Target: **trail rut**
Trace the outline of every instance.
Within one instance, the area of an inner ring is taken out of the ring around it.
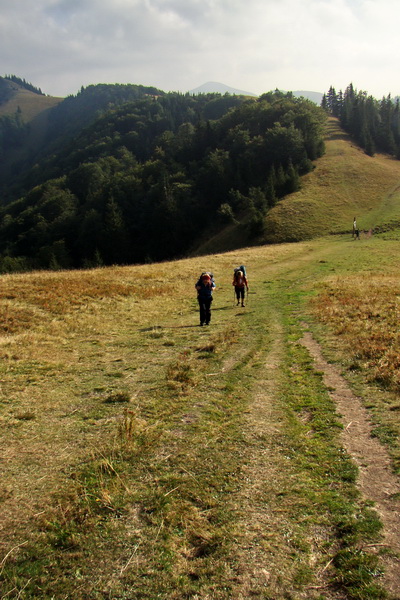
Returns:
[[[327,362],[323,356],[319,345],[308,330],[306,331],[301,341],[313,358],[316,369],[323,373],[323,380],[342,417],[344,427],[342,437],[343,445],[352,457],[359,469],[359,487],[364,497],[374,502],[375,507],[383,523],[383,544],[388,546],[396,553],[400,553],[400,483],[397,477],[392,473],[390,459],[385,449],[376,438],[371,437],[372,427],[367,413],[360,400],[351,390],[343,377],[335,366]],[[385,581],[387,588],[396,598],[400,597],[400,559],[386,556],[384,560],[385,566]]]

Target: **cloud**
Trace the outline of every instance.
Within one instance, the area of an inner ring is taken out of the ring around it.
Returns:
[[[25,78],[52,95],[65,95],[77,92],[81,86],[99,82],[138,83],[157,86],[161,89],[187,91],[211,79],[234,87],[260,93],[276,88],[325,91],[333,84],[338,90],[351,83],[374,94],[399,93],[395,88],[399,55],[396,30],[400,9],[395,0],[245,0],[85,0],[0,0],[0,48],[4,73],[12,73]]]

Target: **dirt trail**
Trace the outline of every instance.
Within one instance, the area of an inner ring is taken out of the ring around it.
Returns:
[[[284,358],[284,333],[279,314],[270,309],[268,327],[271,342],[268,348],[262,348],[255,360],[263,364],[263,377],[258,379],[249,408],[246,421],[246,444],[250,458],[245,465],[243,471],[244,484],[237,498],[237,511],[241,517],[238,522],[237,553],[241,566],[237,583],[232,596],[236,600],[272,598],[276,600],[287,598],[288,590],[293,586],[293,572],[296,568],[296,563],[293,559],[290,544],[293,525],[285,509],[279,506],[278,494],[285,490],[292,475],[277,443],[282,426],[282,417],[277,400],[282,366]],[[302,591],[296,590],[296,598],[308,600],[321,597],[319,588],[308,587]],[[325,595],[326,600],[332,596]]]
[[[273,400],[276,382],[276,375],[281,361],[282,333],[277,322],[273,324],[272,345],[265,359],[264,368],[264,379],[258,381],[257,388],[247,416],[247,443],[251,450],[251,461],[244,470],[244,477],[246,484],[237,501],[241,512],[245,517],[245,521],[240,524],[241,537],[239,541],[240,553],[244,553],[245,564],[236,593],[237,599],[242,600],[251,597],[256,597],[257,591],[265,585],[268,589],[275,588],[274,569],[269,556],[265,552],[265,535],[271,527],[274,518],[265,502],[265,482],[275,480],[279,469],[278,464],[274,459],[267,444],[260,443],[260,439],[264,438],[273,439],[279,425],[274,425],[273,408]]]
[[[344,446],[354,460],[359,469],[359,486],[364,497],[374,502],[383,524],[384,545],[388,545],[395,553],[400,553],[400,482],[392,472],[390,459],[386,451],[381,445],[376,438],[371,437],[372,428],[366,411],[359,399],[354,395],[336,367],[326,361],[323,356],[319,344],[315,341],[310,332],[306,331],[301,341],[313,357],[316,369],[322,372],[325,385],[331,390],[330,395],[338,407],[338,411],[342,416],[344,428],[342,437]],[[385,557],[385,583],[388,590],[396,597],[400,597],[400,559]]]

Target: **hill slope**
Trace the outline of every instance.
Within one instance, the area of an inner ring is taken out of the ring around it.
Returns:
[[[266,233],[264,239],[267,243],[302,240],[328,233],[336,233],[351,230],[353,217],[357,216],[359,226],[363,229],[368,229],[400,220],[400,162],[384,155],[377,155],[371,158],[351,142],[349,136],[344,133],[335,119],[329,119],[327,126],[325,155],[316,161],[316,168],[302,179],[302,187],[300,191],[285,198],[272,209],[266,220]]]
[[[3,100],[0,104],[0,118],[17,116],[24,128],[23,143],[14,145],[5,142],[5,148],[0,148],[2,159],[0,163],[0,182],[6,181],[13,172],[17,173],[21,171],[26,160],[37,153],[42,146],[46,137],[50,123],[49,118],[52,109],[62,102],[63,98],[58,98],[35,93],[13,81],[1,78]]]
[[[0,116],[13,115],[19,110],[24,122],[29,122],[43,112],[55,106],[64,99],[35,93],[27,89],[15,82],[1,78],[3,85],[7,89],[7,93],[5,94],[6,100],[0,104]]]
[[[29,170],[22,182],[27,192],[24,196],[4,204],[0,226],[0,251],[9,264],[9,258],[22,258],[30,268],[48,267],[52,264],[67,267],[91,264],[126,264],[184,256],[195,240],[212,227],[221,228],[226,223],[241,219],[249,243],[269,206],[291,189],[297,189],[298,176],[312,169],[312,161],[323,153],[323,126],[326,116],[322,109],[304,100],[296,100],[277,92],[256,100],[232,96],[168,94],[157,98],[144,94],[132,103],[124,103],[102,114],[71,141],[65,142],[59,152],[52,153]],[[76,115],[76,100],[87,106],[93,94],[85,90],[77,99],[56,107],[55,113],[73,103]],[[107,98],[117,90],[104,89]],[[65,123],[71,129],[72,117]]]
[[[330,118],[327,123],[325,141],[326,150],[324,155],[316,161],[314,170],[301,178],[301,190],[283,198],[266,216],[264,234],[255,238],[254,243],[264,244],[300,241],[331,233],[351,231],[353,219],[356,215],[360,229],[389,227],[400,222],[400,162],[385,155],[368,156],[352,142],[350,138],[342,129],[336,119]],[[230,250],[242,246],[245,241],[243,227],[231,224],[222,231],[208,239],[204,239],[191,254],[200,254],[216,251]]]

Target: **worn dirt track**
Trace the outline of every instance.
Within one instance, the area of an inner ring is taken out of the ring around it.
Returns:
[[[360,400],[351,390],[343,377],[335,366],[327,362],[323,356],[319,345],[308,330],[300,341],[308,350],[313,358],[316,369],[323,373],[323,379],[335,403],[343,421],[343,445],[354,460],[359,470],[359,487],[364,497],[372,501],[383,523],[383,544],[390,548],[396,553],[400,553],[400,486],[397,478],[392,474],[390,459],[385,449],[376,438],[371,437],[372,428],[367,413]],[[396,598],[400,598],[400,559],[386,556],[385,561],[385,583],[387,588]]]

